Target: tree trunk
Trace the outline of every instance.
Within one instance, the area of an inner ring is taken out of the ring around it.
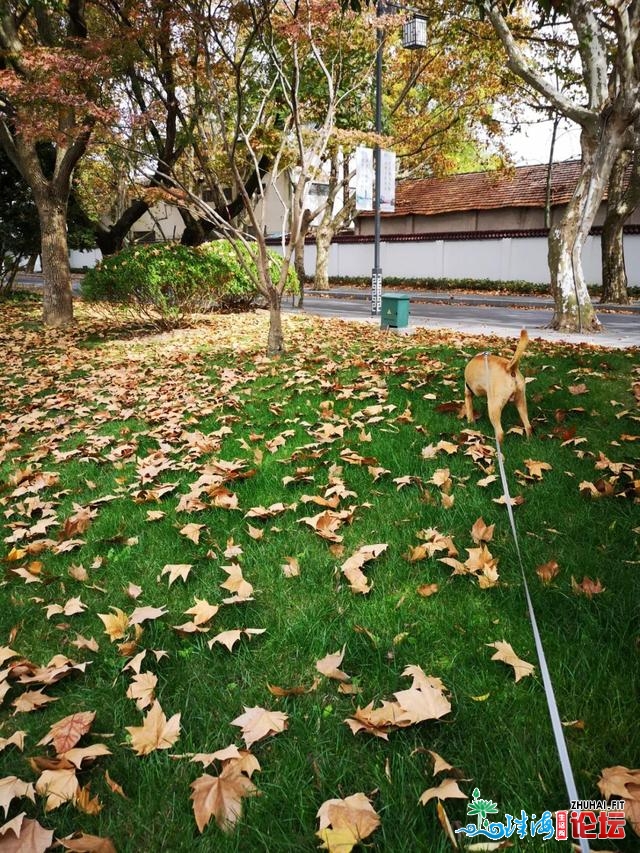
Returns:
[[[123,249],[124,241],[133,225],[150,209],[148,203],[138,198],[122,214],[115,223],[107,227],[99,224],[95,230],[96,242],[103,256],[113,255]]]
[[[277,355],[284,352],[284,339],[282,327],[281,302],[281,294],[273,287],[269,287],[269,327],[267,347],[267,355]]]
[[[41,231],[41,258],[43,278],[43,321],[46,326],[55,327],[63,327],[73,323],[73,307],[69,258],[67,238],[66,203],[48,198],[39,198],[37,202]]]
[[[316,262],[314,284],[315,289],[322,290],[329,290],[329,277],[328,272],[330,248],[334,233],[334,229],[325,227],[323,223],[316,231]]]
[[[640,199],[640,154],[637,150],[623,149],[620,153],[612,170],[609,182],[607,205],[607,214],[605,219],[601,241],[602,257],[602,273],[603,287],[601,301],[622,304],[629,304],[628,285],[625,264],[623,234],[625,222],[636,208]],[[627,186],[625,187],[625,173],[633,158],[633,163]]]
[[[554,316],[551,323],[552,328],[566,331],[585,332],[598,331],[601,327],[587,289],[582,266],[582,251],[604,193],[613,164],[622,145],[623,131],[618,133],[612,125],[606,133],[596,139],[590,138],[584,130],[582,136],[582,170],[573,195],[568,204],[561,223],[550,228],[548,257],[551,277],[551,289],[555,304]]]

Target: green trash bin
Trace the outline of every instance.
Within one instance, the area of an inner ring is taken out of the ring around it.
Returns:
[[[381,328],[407,328],[409,319],[409,296],[402,294],[388,294],[382,295],[381,302]]]

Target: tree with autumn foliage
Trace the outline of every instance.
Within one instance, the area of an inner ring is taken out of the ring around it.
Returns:
[[[31,189],[38,212],[41,235],[41,258],[44,282],[43,295],[43,320],[46,325],[60,327],[72,322],[73,312],[67,234],[67,206],[75,168],[86,151],[96,123],[107,119],[109,114],[100,92],[106,65],[99,46],[89,38],[85,0],[71,0],[66,6],[17,0],[3,3],[0,13],[0,144]],[[41,142],[49,142],[54,148],[55,160],[52,172],[48,173],[38,150]]]
[[[220,3],[204,12],[198,2],[189,11],[204,59],[198,85],[200,151],[208,150],[209,156],[202,173],[213,196],[224,192],[241,197],[244,209],[241,227],[235,227],[212,206],[205,205],[194,193],[189,193],[191,203],[211,219],[219,232],[244,245],[254,259],[257,270],[256,286],[265,299],[271,316],[267,350],[271,355],[284,349],[281,315],[281,302],[297,239],[303,224],[306,189],[318,175],[323,161],[327,158],[340,105],[362,86],[370,69],[368,65],[355,77],[351,66],[345,59],[358,17],[352,11],[342,9],[340,3],[306,0],[302,3],[256,0],[240,3]],[[266,242],[266,197],[271,191],[279,200],[282,210],[282,265],[274,282]],[[314,98],[305,97],[305,80],[309,74],[315,79]],[[252,173],[261,177],[252,192],[248,189],[246,175]]]
[[[640,112],[640,55],[637,46],[640,29],[640,3],[611,0],[542,0],[534,5],[536,14],[531,14],[531,3],[511,3],[508,9],[494,0],[483,0],[481,7],[503,44],[511,70],[558,112],[580,125],[582,160],[581,172],[574,192],[560,223],[551,227],[549,237],[549,262],[555,309],[552,327],[574,331],[596,331],[600,325],[588,293],[582,267],[582,249],[602,200],[614,165]],[[545,35],[545,26],[551,19],[562,23],[562,38],[555,35],[550,47],[555,65],[573,74],[573,90],[563,88],[546,72],[540,57]]]
[[[502,129],[494,116],[498,101],[507,109],[515,96],[513,80],[496,51],[496,38],[486,26],[478,32],[465,15],[465,4],[450,4],[445,12],[430,1],[419,5],[430,23],[427,48],[416,50],[402,49],[400,41],[401,26],[406,14],[386,14],[376,17],[372,5],[362,9],[361,26],[368,30],[367,52],[372,59],[376,55],[375,33],[378,26],[384,30],[384,64],[382,102],[383,145],[396,151],[401,177],[450,174],[500,160]],[[348,187],[351,176],[348,169],[341,170],[335,154],[328,169],[328,196],[315,231],[316,257],[315,287],[328,288],[328,263],[330,244],[338,230],[346,225],[355,213],[355,196],[353,192],[336,208],[335,201]],[[370,78],[365,88],[340,115],[340,127],[364,130],[373,128],[375,95]],[[341,159],[348,159],[353,151],[342,148]],[[489,152],[488,139],[493,150]]]

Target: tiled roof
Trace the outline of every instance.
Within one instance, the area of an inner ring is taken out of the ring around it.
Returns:
[[[396,189],[395,213],[382,216],[400,216],[412,214],[431,215],[460,211],[483,210],[510,207],[545,207],[548,165],[535,165],[518,167],[504,171],[494,171],[467,173],[445,177],[399,182]],[[574,160],[552,164],[551,205],[564,204],[570,199],[580,172],[580,161]]]

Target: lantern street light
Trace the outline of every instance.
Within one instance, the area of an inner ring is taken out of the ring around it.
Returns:
[[[374,263],[371,282],[371,316],[379,315],[381,308],[382,286],[382,272],[380,256],[381,214],[381,150],[378,142],[374,148],[375,193],[374,198]],[[427,22],[425,17],[411,9],[392,2],[387,3],[382,0],[376,0],[376,16],[378,20],[390,10],[411,12],[411,17],[403,24],[403,47],[410,49],[426,48],[427,40]],[[378,136],[382,134],[382,72],[384,37],[383,28],[378,24],[376,31],[377,40],[376,61],[376,98],[375,129]]]

